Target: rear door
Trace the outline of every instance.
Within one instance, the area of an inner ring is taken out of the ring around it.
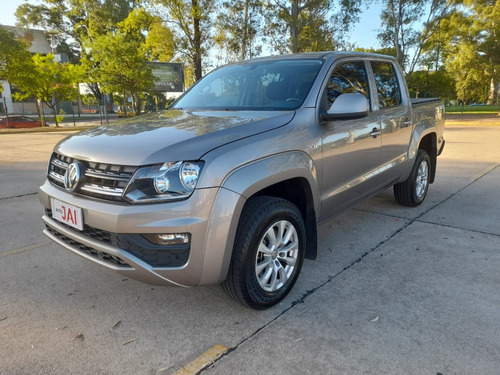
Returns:
[[[381,185],[389,186],[399,179],[403,171],[407,157],[407,153],[412,133],[412,123],[411,108],[404,80],[400,73],[400,69],[395,66],[392,61],[370,61],[378,97],[377,112],[380,118],[381,132],[381,139],[382,143],[380,153],[380,181]]]
[[[320,220],[325,219],[357,201],[361,200],[371,193],[379,185],[376,170],[379,165],[379,154],[381,142],[381,138],[377,136],[379,128],[379,115],[370,110],[368,117],[355,119],[335,120],[321,123],[320,127],[322,143],[323,166],[322,173],[322,205]],[[320,111],[326,111],[333,103],[339,95],[346,93],[361,93],[371,100],[367,63],[362,60],[343,60],[334,66],[322,93]]]

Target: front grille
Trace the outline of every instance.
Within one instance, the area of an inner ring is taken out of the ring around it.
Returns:
[[[81,163],[85,166],[85,172],[83,180],[80,182],[75,192],[82,195],[113,201],[123,201],[122,196],[123,192],[131,178],[137,167],[116,165],[77,160],[57,153],[53,153],[51,158],[47,177],[50,182],[55,185],[64,188],[64,180],[67,168],[72,163],[77,161]]]
[[[81,233],[90,238],[110,244],[117,241],[112,241],[112,237],[116,237],[118,234],[107,231],[91,227],[84,223],[84,227],[82,231],[77,230],[74,228],[64,223],[60,222],[58,223],[72,230],[75,230]],[[52,209],[48,208],[45,208],[45,214],[50,217],[52,217]]]
[[[57,222],[67,228],[97,241],[105,243],[126,251],[145,262],[153,267],[181,267],[185,265],[189,258],[190,250],[189,246],[163,246],[155,245],[151,243],[139,234],[119,234],[95,228],[85,224],[82,231],[78,230],[63,223]],[[118,257],[87,246],[76,241],[58,232],[53,228],[46,226],[48,231],[69,245],[91,256],[109,263],[115,264],[126,267],[131,267],[124,261]],[[47,216],[52,217],[52,210],[48,208],[44,208]]]

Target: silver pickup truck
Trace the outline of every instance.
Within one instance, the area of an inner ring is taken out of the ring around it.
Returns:
[[[443,148],[444,107],[439,100],[411,102],[401,70],[393,58],[374,54],[326,52],[261,58],[224,66],[208,74],[165,111],[129,119],[113,125],[85,131],[65,139],[56,146],[49,162],[47,180],[40,188],[40,201],[45,206],[44,233],[63,247],[130,278],[153,284],[188,286],[221,284],[228,295],[244,305],[263,310],[281,301],[294,286],[305,258],[315,259],[317,251],[317,225],[366,198],[393,186],[396,201],[405,206],[416,206],[422,203],[436,174],[436,161]]]

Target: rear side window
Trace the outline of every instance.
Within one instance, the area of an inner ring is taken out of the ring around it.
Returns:
[[[366,71],[364,61],[356,61],[354,62],[342,63],[335,68],[330,77],[326,87],[326,96],[328,100],[328,107],[330,107],[339,95],[347,93],[361,93],[369,99],[369,95],[368,76]]]
[[[377,88],[379,102],[380,108],[387,108],[399,105],[401,104],[401,92],[396,71],[393,64],[385,62],[371,62],[373,72]]]

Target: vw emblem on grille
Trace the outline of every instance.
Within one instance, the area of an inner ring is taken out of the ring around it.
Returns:
[[[76,189],[78,184],[84,175],[84,166],[78,162],[74,162],[69,165],[65,174],[64,179],[64,185],[67,190],[72,191]]]

